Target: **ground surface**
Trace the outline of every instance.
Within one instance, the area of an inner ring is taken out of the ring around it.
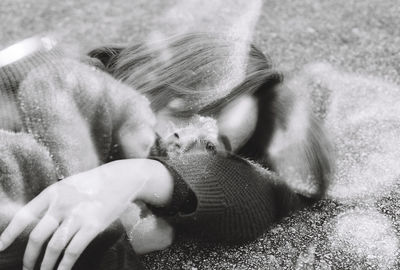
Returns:
[[[294,76],[289,80],[293,87],[311,90],[317,111],[321,113],[332,136],[337,154],[337,170],[328,200],[323,201],[311,209],[300,212],[278,224],[257,241],[248,245],[232,248],[198,245],[181,239],[170,249],[147,256],[143,259],[148,267],[154,269],[393,269],[399,269],[400,209],[400,192],[397,184],[400,173],[397,163],[400,158],[400,126],[398,105],[400,101],[400,62],[400,6],[396,0],[371,0],[367,1],[345,0],[328,1],[300,0],[267,0],[264,6],[254,35],[256,42],[263,51],[270,54],[278,67]],[[131,1],[121,0],[101,1],[0,0],[0,48],[26,37],[46,31],[62,33],[66,42],[79,42],[87,46],[98,44],[133,41],[142,39],[159,26],[156,18],[178,1],[147,1],[143,0]]]

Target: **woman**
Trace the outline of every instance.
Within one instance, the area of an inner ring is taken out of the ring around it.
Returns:
[[[31,270],[39,254],[40,247],[50,238],[42,263],[42,269],[52,269],[64,249],[64,255],[57,269],[70,269],[91,240],[119,217],[130,201],[143,202],[159,215],[165,217],[174,225],[184,230],[219,241],[242,242],[253,239],[265,231],[271,224],[292,211],[308,204],[324,195],[331,167],[329,145],[320,126],[306,111],[304,128],[298,128],[300,140],[293,140],[293,144],[279,140],[285,130],[291,131],[292,122],[287,117],[296,110],[296,102],[286,91],[278,92],[281,75],[275,72],[266,57],[255,48],[251,47],[244,80],[225,97],[210,101],[211,92],[202,86],[213,86],[214,75],[208,72],[209,68],[223,64],[230,40],[209,34],[190,34],[162,41],[163,46],[149,46],[145,44],[124,48],[105,48],[95,50],[89,54],[101,60],[107,72],[137,89],[148,97],[158,117],[157,132],[162,133],[165,121],[180,122],[196,114],[211,116],[218,119],[220,135],[229,139],[235,152],[277,172],[289,178],[308,179],[315,181],[313,190],[303,196],[296,193],[283,181],[270,172],[229,152],[201,151],[189,152],[177,158],[159,157],[152,159],[135,159],[115,160],[99,167],[64,179],[46,189],[17,213],[0,238],[4,249],[35,219],[40,219],[34,230],[40,237],[29,241],[25,252],[24,266]],[[235,113],[237,109],[246,116],[238,124]],[[115,159],[123,158],[123,149],[117,152]],[[162,60],[166,47],[168,54],[167,61]],[[285,170],[286,164],[291,170]]]

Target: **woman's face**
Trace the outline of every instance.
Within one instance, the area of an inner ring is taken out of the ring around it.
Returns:
[[[232,149],[235,150],[244,144],[250,138],[254,131],[257,123],[258,105],[256,98],[250,95],[244,95],[224,107],[216,117],[218,129],[218,135],[224,135],[229,139]],[[157,121],[156,132],[164,138],[170,134],[173,128],[180,127],[188,125],[188,119],[185,119],[173,116],[170,109],[167,107],[157,113]]]

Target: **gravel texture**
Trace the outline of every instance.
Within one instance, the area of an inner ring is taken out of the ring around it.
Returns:
[[[400,52],[400,6],[397,0],[370,0],[366,1],[346,0],[266,0],[254,33],[255,42],[263,51],[270,54],[279,68],[288,73],[288,86],[305,89],[312,98],[314,111],[324,119],[334,142],[337,155],[336,172],[328,198],[309,209],[296,213],[275,226],[261,238],[247,245],[232,247],[215,246],[205,243],[195,243],[187,239],[178,238],[172,248],[145,256],[143,260],[150,269],[399,269],[400,205],[399,180],[400,170],[397,162],[400,158],[400,110],[398,105],[400,101]],[[86,48],[97,44],[136,41],[147,37],[152,30],[159,29],[166,11],[177,4],[178,0],[136,1],[119,0],[103,1],[0,0],[0,48],[34,34],[50,31],[59,33],[65,42],[73,44],[78,42]],[[179,8],[176,18],[197,19],[190,13],[179,13]]]

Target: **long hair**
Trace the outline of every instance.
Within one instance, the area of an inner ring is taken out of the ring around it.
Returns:
[[[152,107],[156,111],[165,107],[171,100],[180,99],[186,104],[176,112],[182,116],[197,114],[210,115],[214,114],[225,105],[242,94],[253,93],[264,83],[276,84],[281,82],[283,76],[273,68],[270,61],[255,46],[249,46],[245,66],[241,67],[244,71],[239,83],[234,85],[228,90],[226,95],[220,96],[216,87],[221,80],[236,80],[236,78],[229,78],[231,74],[223,66],[232,65],[227,59],[232,57],[231,50],[235,41],[223,35],[207,33],[189,33],[155,41],[127,46],[106,46],[95,49],[89,52],[89,56],[100,59],[103,63],[106,71],[149,97]]]

